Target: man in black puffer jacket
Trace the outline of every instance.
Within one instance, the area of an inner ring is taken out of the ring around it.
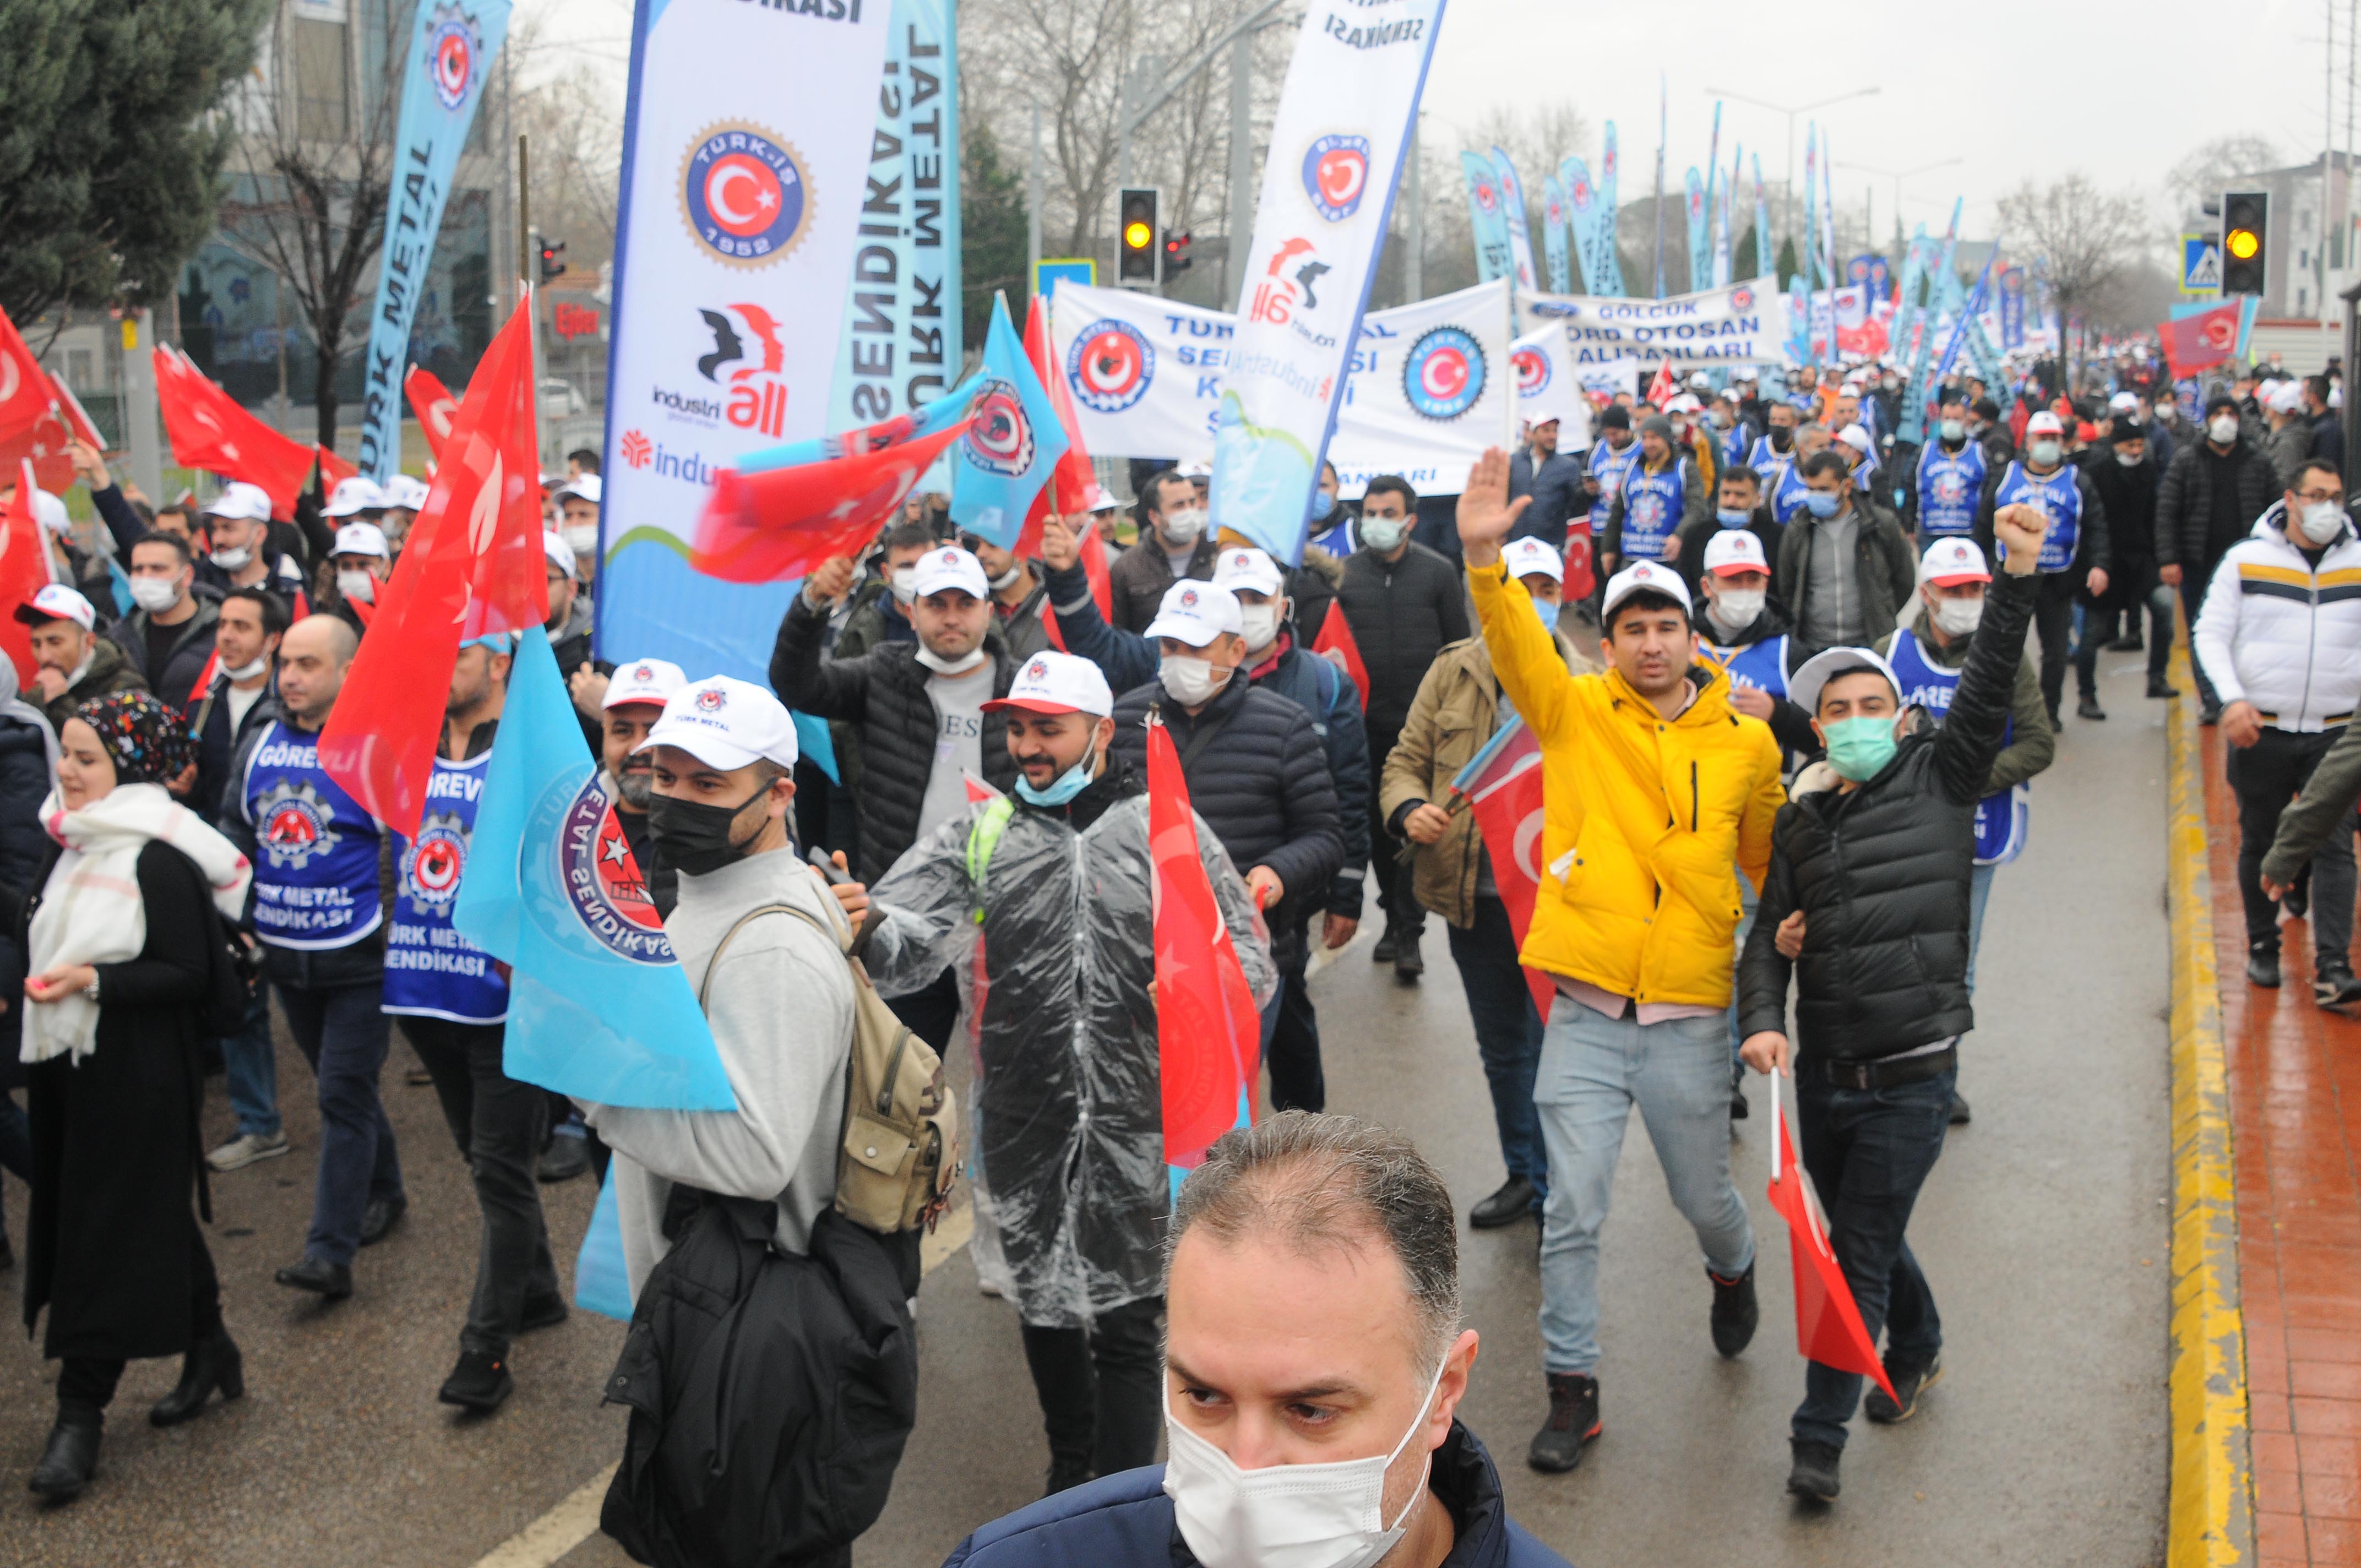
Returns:
[[[1323,744],[1310,714],[1294,701],[1236,676],[1246,654],[1239,602],[1227,588],[1185,579],[1168,587],[1160,612],[1148,630],[1162,645],[1161,675],[1117,699],[1111,752],[1147,777],[1147,718],[1153,709],[1167,727],[1180,759],[1194,810],[1214,832],[1245,878],[1269,928],[1273,961],[1282,971],[1303,963],[1302,932],[1311,913],[1323,908],[1345,857],[1336,794]],[[1276,1017],[1276,996],[1265,1015],[1266,1042]]]
[[[2007,505],[1993,520],[2007,554],[1941,729],[1896,740],[1899,684],[1882,658],[1867,648],[1831,648],[1797,669],[1789,688],[1828,745],[1828,762],[1806,768],[1776,818],[1760,910],[1740,964],[1742,1056],[1756,1071],[1795,1071],[1800,1157],[1828,1212],[1829,1235],[1872,1340],[1891,1325],[1884,1365],[1896,1397],[1871,1396],[1871,1419],[1895,1422],[1914,1413],[1920,1390],[1940,1376],[1940,1324],[1928,1287],[1903,1237],[1916,1197],[1941,1151],[1957,1065],[1956,1038],[1974,1027],[1966,980],[1976,804],[2004,740],[2016,674],[2040,582],[2035,575],[2046,519],[2030,506]],[[1839,1459],[1862,1377],[1812,1362],[1793,1425],[1791,1493],[1818,1503],[1837,1497]],[[1784,1028],[1790,969],[1797,975],[1801,1053],[1793,1058]]]

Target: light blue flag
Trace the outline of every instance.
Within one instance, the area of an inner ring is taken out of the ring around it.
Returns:
[[[463,879],[452,922],[462,937],[513,967],[502,1067],[509,1077],[597,1102],[653,1109],[728,1111],[737,1104],[706,1021],[673,950],[613,813],[598,768],[588,753],[544,629],[527,630],[514,663],[470,846],[470,875]]]
[[[1755,278],[1760,279],[1776,279],[1776,258],[1767,214],[1767,204],[1759,156],[1750,159],[1753,181],[1757,247]]]
[[[1505,208],[1497,170],[1486,156],[1465,150],[1460,155],[1469,210],[1479,281],[1488,282],[1503,276],[1513,276],[1514,267]]]
[[[131,592],[130,580],[122,564],[111,554],[104,557],[111,582],[112,594],[119,617],[128,617],[136,609],[136,602]]]
[[[1620,269],[1618,198],[1620,160],[1615,123],[1611,120],[1605,123],[1602,159],[1598,181],[1598,204],[1593,222],[1597,225],[1596,247],[1603,257],[1606,283],[1604,287],[1591,280],[1592,293],[1604,297],[1624,297],[1628,290]]]
[[[1573,291],[1567,242],[1568,200],[1558,176],[1545,175],[1543,183],[1543,227],[1548,287],[1551,292],[1564,294]]]
[[[611,1165],[578,1251],[575,1272],[575,1306],[627,1322],[632,1319],[634,1302],[630,1290]]]
[[[403,87],[391,157],[379,278],[365,357],[358,469],[379,481],[400,470],[403,389],[412,325],[429,286],[429,270],[456,164],[511,18],[511,0],[419,0],[409,33]]]
[[[1005,548],[1015,548],[1034,499],[1070,445],[1055,408],[1027,357],[1002,296],[996,295],[983,360],[983,381],[970,433],[954,444],[950,517],[955,525]]]

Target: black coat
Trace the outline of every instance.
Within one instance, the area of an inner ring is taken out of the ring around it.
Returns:
[[[885,642],[851,660],[823,657],[827,614],[811,609],[799,590],[781,625],[770,668],[771,685],[786,706],[818,717],[853,723],[861,739],[864,771],[859,798],[859,877],[867,882],[882,878],[916,839],[940,726],[928,686],[932,673],[917,660],[918,642]],[[1005,721],[997,712],[983,714],[980,754],[985,779],[1004,792],[1013,789],[1018,772],[1007,753]],[[1006,696],[1017,666],[1006,656],[996,628],[987,632],[985,645],[994,660],[993,697]]]
[[[1771,858],[1758,912],[1740,963],[1741,1032],[1784,1031],[1791,968],[1796,979],[1799,1055],[1845,1060],[1876,1059],[1968,1032],[1974,1025],[1966,981],[1976,804],[2002,743],[2040,576],[2000,576],[1992,584],[1984,616],[1941,729],[1906,737],[1888,766],[1852,792],[1811,787],[1809,768],[1774,819]],[[1780,922],[1798,908],[1806,914],[1803,952],[1794,963],[1778,954],[1773,938]]]
[[[77,1066],[63,1056],[28,1068],[28,1102],[34,1168],[23,1309],[28,1331],[49,1308],[46,1356],[126,1359],[181,1354],[191,1342],[192,1267],[200,1242],[190,1213],[200,1174],[201,1059],[193,1011],[208,982],[204,879],[188,857],[158,840],[139,851],[137,877],[147,926],[146,941],[133,960],[96,965],[102,997],[94,1050]],[[34,900],[17,928],[27,941]],[[58,852],[54,848],[40,874],[45,882]]]
[[[2143,584],[2130,579],[2145,575],[2153,563],[2157,499],[2161,475],[2160,466],[2144,456],[2142,462],[2127,467],[2117,461],[2111,447],[2105,448],[2085,471],[2105,509],[2109,522],[2112,558],[2103,563],[2114,576],[2127,579],[2120,586],[2111,580],[2106,606],[2120,609],[2136,603]]]
[[[0,890],[21,899],[35,888],[55,847],[39,822],[38,810],[50,787],[49,741],[35,720],[0,714]],[[0,1051],[13,1058],[16,1036],[0,1033]]]
[[[1368,674],[1370,686],[1367,716],[1373,774],[1382,771],[1383,755],[1399,735],[1420,685],[1442,647],[1470,636],[1466,594],[1456,569],[1440,554],[1412,542],[1399,559],[1389,563],[1366,546],[1345,561],[1337,597]]]
[[[1302,960],[1296,932],[1310,915],[1327,907],[1334,880],[1344,863],[1344,841],[1335,790],[1324,746],[1310,715],[1296,701],[1234,676],[1194,718],[1153,681],[1117,698],[1111,751],[1141,778],[1148,778],[1146,715],[1157,707],[1183,762],[1192,807],[1217,836],[1242,878],[1257,864],[1278,875],[1285,891],[1279,905],[1265,912],[1275,962],[1282,969]],[[1194,758],[1189,753],[1202,729],[1216,726]]]
[[[1111,600],[1110,624],[1118,629],[1142,634],[1158,614],[1164,594],[1176,580],[1161,543],[1149,527],[1143,526],[1139,543],[1118,557],[1109,568]],[[1181,577],[1210,582],[1219,548],[1210,532],[1198,540]]]
[[[181,625],[176,635],[171,639],[161,668],[150,668],[148,631],[151,619],[146,610],[137,610],[112,628],[110,635],[151,691],[170,707],[184,711],[195,697],[197,683],[213,658],[221,602],[208,591],[192,595],[195,613]]]
[[[1536,467],[1531,447],[1520,449],[1510,459],[1510,499],[1530,496],[1532,500],[1510,531],[1510,538],[1535,537],[1562,551],[1570,519],[1578,512],[1587,513],[1585,463],[1569,454],[1553,453]]]
[[[2202,434],[2177,450],[2158,488],[2155,528],[2156,557],[2159,565],[2182,565],[2194,568],[2207,568],[2224,551],[2246,537],[2257,519],[2281,495],[2278,474],[2261,449],[2242,434],[2227,455],[2215,454]],[[2223,520],[2213,517],[2212,464],[2224,462],[2234,465],[2236,502],[2235,515]]]
[[[251,734],[280,715],[275,674],[269,677],[263,691],[247,709],[243,721],[233,727],[228,694],[230,676],[217,674],[207,694],[199,700],[192,720],[198,743],[198,779],[187,806],[216,827],[223,827],[222,809],[232,771],[232,762]]]

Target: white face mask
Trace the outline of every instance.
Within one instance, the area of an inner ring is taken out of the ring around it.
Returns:
[[[2330,501],[2314,501],[2304,505],[2298,518],[2298,527],[2304,537],[2316,546],[2324,545],[2334,540],[2345,526],[2345,513],[2341,504]]]
[[[335,575],[335,582],[338,591],[346,600],[362,603],[373,603],[375,596],[375,579],[368,572],[356,570],[340,570]]]
[[[1934,622],[1945,634],[1957,637],[1971,633],[1979,628],[1985,600],[1980,597],[1970,598],[1939,598],[1933,601],[1931,607]]]
[[[999,576],[989,579],[989,587],[995,592],[1004,591],[1017,583],[1023,576],[1024,566],[1021,561],[1013,562],[1007,571]]]
[[[561,534],[568,547],[578,556],[589,556],[597,552],[598,542],[598,525],[594,522],[565,525]]]
[[[1406,518],[1373,517],[1365,516],[1360,524],[1359,534],[1363,543],[1379,554],[1388,554],[1400,547],[1408,532],[1409,522]]]
[[[1217,668],[1202,657],[1167,655],[1160,660],[1159,674],[1165,690],[1177,701],[1187,707],[1196,707],[1211,700],[1225,684],[1230,671]]]
[[[1277,637],[1279,621],[1279,611],[1278,606],[1267,603],[1260,605],[1241,605],[1243,634],[1248,652],[1257,653],[1269,646]]]
[[[2174,422],[2177,419],[2179,411],[2176,405],[2169,402],[2155,404],[2154,417],[2168,423]]]
[[[1173,1499],[1175,1519],[1184,1541],[1203,1568],[1371,1568],[1397,1545],[1426,1485],[1433,1456],[1422,1463],[1421,1482],[1400,1514],[1389,1526],[1383,1519],[1383,1488],[1389,1467],[1425,1423],[1443,1369],[1439,1365],[1415,1420],[1388,1455],[1324,1464],[1278,1464],[1244,1471],[1214,1444],[1173,1419],[1166,1395],[1166,1418],[1170,1455],[1162,1490]]]
[[[905,565],[893,571],[889,579],[892,594],[898,604],[906,609],[914,603],[917,596],[915,587],[916,575],[915,566]]]
[[[1751,625],[1762,613],[1766,601],[1766,593],[1763,590],[1722,589],[1711,606],[1715,619],[1726,629],[1737,630]]]
[[[1175,547],[1191,546],[1202,537],[1207,516],[1205,509],[1192,506],[1166,512],[1160,526],[1165,539]]]
[[[270,662],[267,652],[245,665],[230,668],[225,672],[232,681],[238,682],[251,680],[266,672]]]
[[[2061,444],[2057,440],[2044,439],[2032,442],[2028,448],[2028,456],[2033,464],[2047,467],[2057,464],[2060,459],[2062,453]]]
[[[2120,466],[2127,468],[2137,466],[2143,461],[2144,453],[2127,453],[2118,449],[2115,454],[2116,460]]]
[[[177,579],[160,579],[150,576],[135,576],[129,580],[129,592],[136,605],[141,609],[152,614],[168,609],[179,600],[180,593]]]
[[[2222,414],[2208,423],[2208,434],[2214,444],[2226,446],[2235,440],[2239,428],[2237,420],[2229,414]]]
[[[1964,441],[1967,433],[1964,421],[1957,419],[1944,419],[1940,424],[1940,439],[1947,444],[1956,444]]]
[[[240,546],[229,548],[216,548],[210,553],[209,558],[213,564],[223,570],[235,573],[245,568],[252,559],[251,547]]]

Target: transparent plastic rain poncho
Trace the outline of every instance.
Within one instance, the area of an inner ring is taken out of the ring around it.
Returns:
[[[978,803],[916,844],[870,892],[884,912],[863,957],[879,991],[889,996],[918,989],[950,964],[958,974],[964,1005],[953,1048],[972,1051],[970,1168],[976,1191],[978,1269],[1012,1294],[1027,1324],[1068,1328],[1160,1289],[1161,1249],[1171,1190],[1162,1143],[1153,950],[1148,798],[1139,792],[1120,798],[1079,833],[1064,813],[1016,805],[978,883],[970,874],[970,837],[990,804]],[[1220,842],[1200,817],[1195,827],[1202,857],[1256,1003],[1265,1006],[1278,985],[1262,923]]]

